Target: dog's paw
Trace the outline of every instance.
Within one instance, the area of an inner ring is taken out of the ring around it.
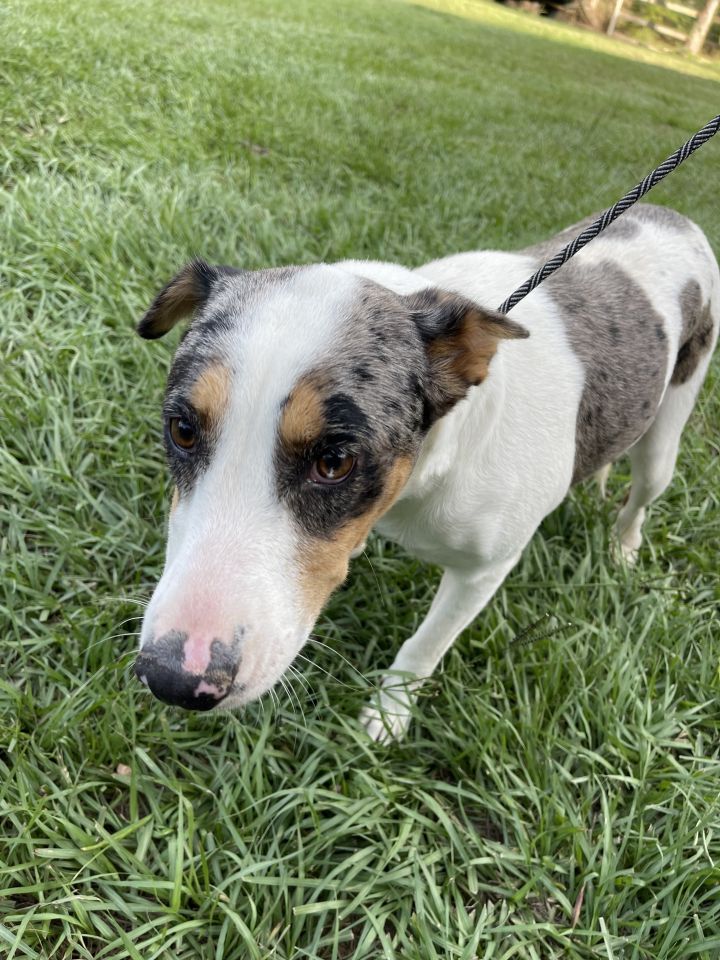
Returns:
[[[623,566],[634,567],[637,563],[639,556],[639,548],[641,544],[641,538],[637,537],[620,536],[615,532],[610,543],[610,554],[614,563],[619,566]]]
[[[637,564],[639,556],[639,548],[619,540],[618,544],[619,558],[620,561],[630,567],[633,567]]]
[[[639,552],[642,542],[642,533],[641,529],[643,514],[638,514],[631,518],[631,523],[626,523],[622,510],[614,529],[611,548],[612,555],[616,564],[632,567],[636,565],[639,557]]]
[[[410,685],[396,678],[386,678],[381,689],[362,710],[359,718],[371,739],[383,744],[401,740],[406,733],[412,718],[412,705],[415,699],[415,695]]]

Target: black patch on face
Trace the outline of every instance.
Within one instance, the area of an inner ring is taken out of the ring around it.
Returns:
[[[181,496],[187,493],[209,466],[218,438],[218,424],[208,423],[194,408],[190,399],[194,385],[206,367],[218,361],[210,352],[182,350],[176,356],[169,376],[163,408],[163,434],[167,461],[173,479]],[[177,447],[173,442],[170,432],[170,422],[171,418],[179,418],[190,424],[195,432],[196,442],[192,449],[186,450]]]
[[[585,478],[619,457],[648,429],[657,411],[663,392],[668,361],[667,337],[660,317],[641,288],[615,262],[610,260],[588,265],[573,259],[546,282],[549,292],[561,310],[570,344],[585,369],[585,384],[578,412],[576,430],[576,453],[573,483]]]
[[[186,336],[189,335],[194,344],[194,349],[202,349],[210,346],[214,340],[231,330],[238,319],[229,308],[220,308],[206,313],[199,319],[197,323],[186,331]]]
[[[394,461],[390,458],[380,459],[366,448],[362,448],[353,440],[346,440],[342,446],[336,443],[322,441],[301,456],[285,451],[279,451],[276,455],[277,487],[280,499],[287,504],[303,532],[315,537],[328,537],[343,525],[367,512],[383,493],[383,481]],[[352,474],[345,482],[335,485],[320,485],[309,480],[308,476],[313,463],[328,450],[337,450],[356,456],[357,462]]]
[[[713,333],[713,323],[709,301],[704,304],[700,285],[694,280],[688,282],[683,289],[680,300],[683,324],[680,341],[680,347],[671,379],[671,385],[680,385],[686,382],[694,373],[702,357],[711,348]]]
[[[368,418],[355,399],[345,393],[338,392],[328,397],[324,403],[324,413],[329,435],[340,434],[346,434],[362,441],[370,437]]]
[[[353,373],[356,379],[361,382],[374,382],[375,378],[373,374],[369,370],[366,365],[358,364],[353,369]]]
[[[288,447],[279,433],[275,455],[276,483],[279,498],[289,507],[299,529],[310,536],[330,538],[343,525],[370,511],[385,492],[388,476],[399,457],[415,457],[424,436],[423,419],[427,365],[425,350],[417,326],[399,297],[367,281],[360,296],[327,363],[308,374],[308,379],[320,384],[324,425],[321,435],[306,448]],[[314,483],[308,479],[313,462],[329,449],[342,451],[356,458],[356,467],[346,481],[331,486]]]

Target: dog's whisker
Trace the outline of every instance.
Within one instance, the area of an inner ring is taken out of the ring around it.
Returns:
[[[341,687],[345,687],[349,689],[355,689],[354,685],[342,680],[326,669],[307,657],[301,654],[297,654],[299,658],[307,662],[311,666],[319,670],[323,674]],[[362,677],[362,675],[357,671],[358,675]],[[364,681],[369,684],[370,681],[366,680]]]
[[[287,678],[283,677],[281,680],[282,685],[288,695],[291,705],[293,702],[293,697],[295,703],[296,703],[302,719],[302,724],[307,730],[307,723],[304,710],[297,694],[292,688],[291,684]]]
[[[314,691],[306,678],[297,668],[292,665],[290,665],[288,669],[291,674],[296,678],[303,688],[305,695],[309,697],[314,695]]]
[[[131,603],[145,608],[149,605],[150,601],[149,599],[137,598],[121,596],[117,597],[107,596],[109,597],[104,597],[98,598],[97,602],[101,604],[104,603]]]
[[[329,651],[336,656],[353,670],[364,682],[369,683],[371,682],[369,678],[362,673],[354,664],[340,653],[327,644],[317,638],[317,636],[311,635],[307,640]]]
[[[132,631],[119,633],[106,637],[102,637],[97,640],[90,643],[85,647],[86,650],[90,650],[99,645],[109,643],[115,640],[134,637],[138,637],[136,631]]]
[[[312,692],[302,676],[293,668],[290,675],[292,679],[296,680],[301,685],[302,693],[303,703],[307,703],[313,696]],[[295,691],[299,703],[301,702],[299,694]],[[304,705],[300,707],[304,712]]]
[[[300,682],[303,692],[303,700],[306,702],[313,695],[307,683],[304,678],[294,666],[290,664],[288,671],[290,678],[296,679]],[[305,729],[309,729],[305,710],[296,691],[295,695],[302,718],[302,722]]]
[[[383,594],[381,585],[373,564],[367,550],[363,550],[362,555],[367,561],[369,565],[377,587],[377,592],[382,605],[387,609],[390,609],[386,598]]]
[[[281,678],[281,682],[291,704],[293,706],[296,702],[299,709],[302,709],[300,701],[292,686],[291,678],[286,675]]]
[[[291,707],[294,707],[292,696],[288,685],[286,680],[284,676],[279,677],[279,682],[283,690],[283,691],[289,702]]]
[[[302,654],[298,654],[298,659],[302,659],[310,666],[318,670],[334,682],[342,686],[349,686],[345,682],[341,680],[332,673],[318,664],[313,660]]]

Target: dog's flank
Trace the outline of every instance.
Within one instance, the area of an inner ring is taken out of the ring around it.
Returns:
[[[545,244],[514,253],[461,253],[411,271],[391,264],[356,262],[250,272],[193,261],[162,289],[139,325],[141,335],[155,339],[192,314],[171,369],[164,404],[167,454],[176,489],[170,516],[166,567],[145,615],[137,673],[160,698],[192,708],[235,707],[256,698],[277,681],[305,643],[316,618],[373,527],[446,571],[428,617],[397,655],[392,668],[417,678],[394,691],[390,678],[363,718],[373,737],[401,736],[408,723],[414,695],[456,637],[491,598],[541,521],[576,483],[629,452],[634,484],[616,525],[620,553],[632,561],[640,545],[644,509],[670,482],[681,433],[710,361],[720,318],[720,279],[716,262],[700,229],[677,213],[638,205],[517,306],[509,320],[487,306],[501,301],[547,256],[582,228],[578,225]]]
[[[662,317],[654,308],[643,288],[612,260],[587,264],[576,259],[565,265],[566,275],[556,274],[547,281],[547,286],[560,312],[569,342],[586,372],[576,426],[576,451],[572,483],[586,479],[607,463],[615,460],[645,433],[656,414],[665,388],[670,352]]]

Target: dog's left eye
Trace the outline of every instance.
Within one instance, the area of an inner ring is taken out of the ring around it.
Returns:
[[[197,438],[195,429],[192,424],[183,418],[179,417],[174,417],[169,419],[169,431],[171,439],[174,445],[182,451],[187,452],[193,449],[196,444]]]
[[[342,450],[330,449],[323,452],[313,464],[310,471],[309,478],[312,482],[320,484],[338,484],[347,479],[353,471],[356,461],[354,457]]]

